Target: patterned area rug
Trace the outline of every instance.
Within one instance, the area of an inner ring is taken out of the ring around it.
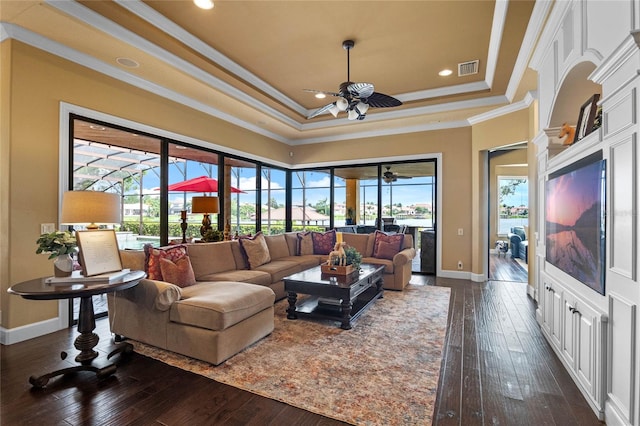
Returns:
[[[136,352],[229,385],[335,419],[358,425],[431,425],[438,382],[449,307],[450,288],[410,285],[403,292],[388,291],[347,331],[340,329],[337,322],[300,319],[294,321],[286,319],[286,299],[276,303],[275,328],[273,333],[217,367],[210,364],[133,341]]]

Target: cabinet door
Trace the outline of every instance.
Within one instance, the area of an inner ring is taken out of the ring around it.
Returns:
[[[576,355],[576,365],[575,369],[579,380],[587,392],[599,403],[596,392],[596,356],[598,348],[597,341],[597,337],[599,318],[596,312],[582,303],[577,305],[575,310],[576,342],[577,346]]]
[[[551,303],[553,319],[551,330],[551,336],[552,342],[557,348],[561,348],[561,341],[563,317],[563,294],[561,290],[557,287],[551,289],[552,298],[552,305]]]
[[[561,348],[562,354],[565,359],[572,368],[575,368],[576,338],[574,331],[575,329],[575,301],[567,297],[567,293],[563,299],[562,319],[563,317],[563,332],[561,338]]]
[[[542,326],[544,331],[549,337],[552,335],[553,319],[553,297],[554,291],[548,282],[544,282],[544,291],[542,294],[542,299],[540,304],[540,308],[542,312],[542,316],[543,322]]]

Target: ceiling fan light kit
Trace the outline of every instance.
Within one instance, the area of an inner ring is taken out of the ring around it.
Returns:
[[[305,91],[333,96],[339,98],[334,102],[324,106],[311,113],[307,118],[307,120],[328,112],[337,117],[340,111],[347,111],[349,120],[363,120],[367,112],[370,107],[393,107],[402,105],[402,102],[395,98],[381,93],[375,92],[373,84],[361,82],[355,83],[350,81],[350,62],[349,51],[354,47],[355,43],[353,40],[344,40],[342,46],[347,52],[347,80],[340,85],[339,92],[327,92],[316,90],[305,89]]]

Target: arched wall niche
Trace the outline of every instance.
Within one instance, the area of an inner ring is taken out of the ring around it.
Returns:
[[[556,95],[549,122],[545,127],[550,128],[559,128],[565,122],[574,127],[576,126],[581,106],[594,94],[602,94],[602,90],[601,86],[588,79],[589,75],[595,70],[596,66],[593,62],[585,61],[577,64],[567,73]]]

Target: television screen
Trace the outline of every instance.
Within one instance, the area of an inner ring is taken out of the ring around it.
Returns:
[[[602,159],[602,152],[597,152],[551,175],[546,184],[545,212],[546,232],[546,261],[603,295],[605,291],[605,194],[606,160]]]

